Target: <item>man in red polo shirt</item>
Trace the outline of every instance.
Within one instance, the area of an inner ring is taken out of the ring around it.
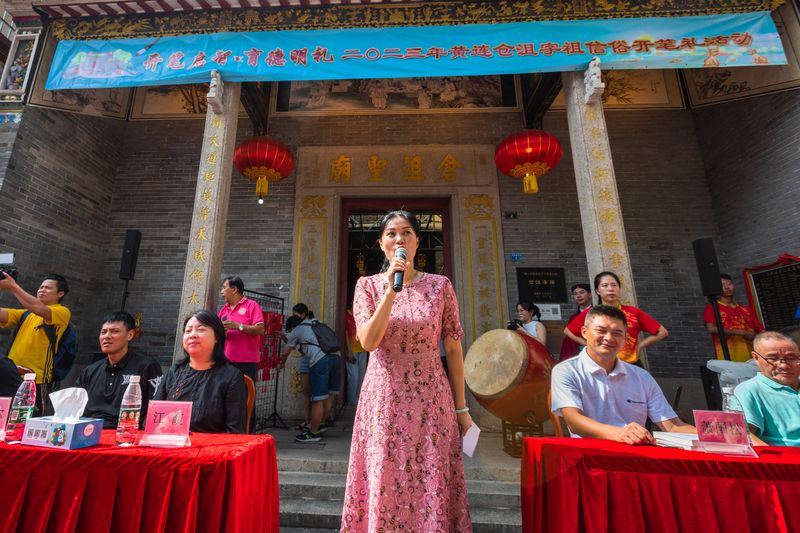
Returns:
[[[730,274],[721,273],[723,293],[717,300],[731,360],[738,362],[746,362],[750,360],[753,347],[752,342],[755,335],[765,329],[755,318],[748,307],[739,304],[734,300],[735,286]],[[717,359],[724,359],[722,348],[712,306],[709,302],[704,309],[703,320],[707,331],[711,334]]]
[[[244,287],[242,279],[236,275],[225,278],[220,293],[225,302],[218,315],[222,321],[226,331],[225,354],[231,363],[246,375],[250,376],[255,384],[257,380],[257,373],[265,327],[263,313],[259,305],[243,295]],[[254,420],[251,419],[251,432],[255,429]]]

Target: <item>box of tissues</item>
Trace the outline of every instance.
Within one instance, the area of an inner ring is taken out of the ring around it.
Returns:
[[[31,418],[27,419],[21,444],[64,449],[77,449],[99,444],[103,426],[103,419],[82,418],[81,416],[88,400],[86,390],[79,388],[69,388],[49,394],[55,411],[55,416]]]

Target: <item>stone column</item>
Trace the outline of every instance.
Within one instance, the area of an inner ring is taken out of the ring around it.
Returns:
[[[209,103],[207,113],[190,231],[176,332],[174,361],[183,357],[182,340],[183,322],[190,313],[202,307],[216,312],[216,296],[220,287],[220,276],[231,180],[233,151],[235,146],[241,87],[239,83],[223,83],[216,71],[212,75],[212,81],[208,96]]]
[[[591,279],[598,273],[606,270],[615,272],[621,279],[621,303],[636,306],[636,297],[628,249],[602,102],[599,96],[602,92],[598,68],[594,81],[582,72],[566,72],[562,74],[569,129],[589,275]],[[639,355],[645,367],[650,367],[643,349]]]

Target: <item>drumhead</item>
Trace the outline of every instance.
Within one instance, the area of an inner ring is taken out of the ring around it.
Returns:
[[[465,378],[468,386],[475,395],[484,398],[492,398],[500,396],[516,385],[525,373],[528,362],[528,348],[521,335],[511,330],[503,329],[496,329],[488,332],[479,337],[470,347],[465,358]]]

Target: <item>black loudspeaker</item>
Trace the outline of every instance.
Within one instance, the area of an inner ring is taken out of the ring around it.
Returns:
[[[139,248],[141,238],[141,231],[128,229],[126,233],[122,257],[121,262],[119,278],[123,280],[134,280]]]
[[[719,266],[713,242],[711,238],[705,238],[693,241],[693,248],[702,289],[703,294],[707,296],[717,296],[722,294],[722,287]]]

